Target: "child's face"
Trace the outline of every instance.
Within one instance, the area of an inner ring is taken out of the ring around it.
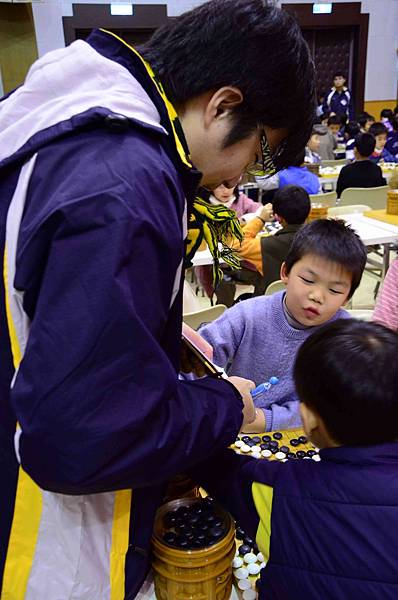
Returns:
[[[385,149],[384,148],[387,141],[387,135],[386,133],[382,133],[376,136],[375,135],[376,144],[376,148],[379,150]]]
[[[334,87],[338,89],[344,87],[346,81],[344,77],[340,76],[336,76],[335,78],[334,76]]]
[[[286,283],[286,302],[288,310],[297,321],[305,326],[318,326],[328,321],[346,302],[350,291],[352,279],[351,274],[340,265],[314,254],[307,254],[294,264],[289,274],[286,273],[285,262],[281,267],[281,279]]]
[[[320,139],[318,134],[313,134],[310,138],[309,143],[308,141],[308,146],[311,151],[316,152],[319,150],[320,143]]]
[[[328,125],[329,130],[334,134],[332,135],[337,135],[340,129],[340,125],[336,124],[330,124],[332,125]]]
[[[212,193],[221,203],[225,203],[229,201],[234,194],[234,187],[232,188],[228,188],[222,184],[221,185],[214,189]]]
[[[367,133],[369,130],[369,129],[374,122],[374,120],[367,120],[364,128]]]

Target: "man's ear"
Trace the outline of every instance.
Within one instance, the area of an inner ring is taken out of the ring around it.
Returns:
[[[284,261],[281,266],[280,273],[280,279],[286,284],[287,284],[289,275],[288,274],[286,264]]]
[[[209,97],[206,108],[205,107],[204,122],[205,126],[208,127],[212,124],[214,120],[229,117],[234,109],[243,102],[243,93],[236,87],[225,86],[225,87],[220,88]]]

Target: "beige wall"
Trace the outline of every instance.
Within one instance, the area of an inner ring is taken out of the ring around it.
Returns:
[[[38,55],[35,34],[31,5],[26,4],[0,3],[0,64],[4,93],[6,93],[22,83],[30,66],[36,59]]]
[[[365,101],[364,106],[364,110],[373,116],[374,116],[377,121],[379,119],[381,110],[387,108],[394,109],[398,102],[397,100],[382,100],[378,101]]]

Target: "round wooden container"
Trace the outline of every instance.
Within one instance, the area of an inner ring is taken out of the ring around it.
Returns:
[[[217,511],[222,518],[226,527],[227,533],[220,541],[211,546],[195,550],[184,550],[172,547],[163,542],[162,536],[164,532],[163,517],[169,511],[175,510],[181,506],[190,506],[199,500],[183,498],[169,502],[160,507],[156,516],[152,540],[153,554],[152,565],[154,574],[155,592],[157,600],[190,600],[194,598],[198,600],[229,600],[232,588],[232,568],[231,564],[236,552],[234,522],[229,514],[217,505]]]
[[[394,190],[389,190],[387,193],[387,205],[386,210],[387,214],[396,215],[398,215],[398,189],[392,189]]]
[[[312,203],[311,208],[309,215],[307,219],[307,222],[311,222],[317,219],[326,219],[328,216],[328,207],[320,204],[313,204]]]

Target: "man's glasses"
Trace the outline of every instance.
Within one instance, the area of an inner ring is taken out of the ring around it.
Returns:
[[[261,151],[261,160],[252,163],[248,165],[246,169],[246,173],[253,176],[262,177],[269,177],[275,174],[277,171],[275,164],[275,159],[280,156],[284,149],[284,144],[282,144],[274,155],[271,153],[265,133],[263,132],[260,139]]]

